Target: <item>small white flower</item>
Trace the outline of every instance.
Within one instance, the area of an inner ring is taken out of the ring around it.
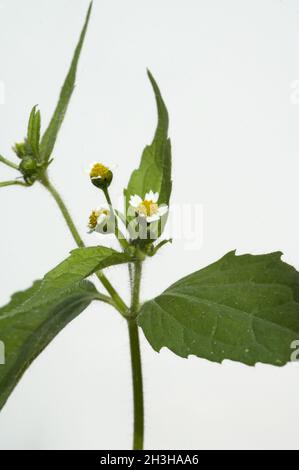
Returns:
[[[91,233],[94,231],[99,231],[102,226],[103,226],[105,222],[107,222],[110,216],[110,210],[105,206],[103,206],[99,208],[92,211],[89,217],[88,227],[89,229],[89,233]]]
[[[146,218],[146,221],[149,223],[159,220],[162,216],[166,214],[168,210],[168,205],[158,205],[159,194],[158,192],[154,193],[151,189],[148,193],[146,193],[143,200],[139,195],[131,195],[129,203],[130,205],[140,217]]]

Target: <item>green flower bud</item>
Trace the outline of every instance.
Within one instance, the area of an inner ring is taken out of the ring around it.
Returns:
[[[26,146],[25,142],[20,142],[22,143],[15,143],[15,144],[12,148],[16,155],[21,159],[25,157],[27,152]]]
[[[36,179],[38,175],[38,168],[37,163],[33,158],[29,156],[25,156],[20,163],[19,168],[24,177],[25,181],[32,184]]]
[[[107,167],[104,165],[100,163],[94,163],[91,168],[89,173],[92,184],[101,189],[105,189],[109,187],[111,183],[113,178],[113,174],[111,170]]]

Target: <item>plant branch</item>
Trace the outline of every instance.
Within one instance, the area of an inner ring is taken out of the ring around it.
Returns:
[[[0,156],[0,162],[1,162],[10,167],[16,170],[20,170],[19,169],[18,165],[2,156],[1,154]]]
[[[25,187],[28,187],[29,185],[21,181],[13,180],[10,181],[0,182],[0,187],[4,187],[8,186],[17,185]]]
[[[60,195],[56,189],[51,183],[47,177],[45,177],[41,179],[41,181],[42,185],[48,190],[55,200],[63,216],[78,247],[84,247],[84,243],[79,233],[65,204],[63,200]]]

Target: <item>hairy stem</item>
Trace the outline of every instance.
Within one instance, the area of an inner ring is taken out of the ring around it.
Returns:
[[[132,372],[133,390],[134,412],[134,423],[133,446],[133,450],[143,450],[144,430],[144,414],[143,391],[142,369],[141,360],[139,336],[138,328],[135,317],[128,320],[128,326],[130,342],[131,364]]]
[[[131,364],[132,372],[133,392],[134,414],[133,450],[143,450],[144,428],[144,414],[143,391],[142,366],[141,359],[138,326],[136,321],[136,317],[138,313],[140,300],[139,298],[140,294],[140,290],[142,267],[142,263],[140,259],[134,263],[133,282],[131,296],[131,302],[130,317],[128,320],[128,325],[130,342]]]
[[[140,294],[141,277],[142,271],[142,264],[141,260],[137,260],[134,264],[133,285],[131,296],[131,306],[130,313],[132,317],[136,317],[137,313],[138,315],[139,306],[140,298],[139,300]]]
[[[48,190],[55,200],[60,210],[75,241],[79,248],[80,247],[84,247],[84,243],[80,236],[79,232],[75,226],[71,216],[63,200],[60,195],[56,189],[51,183],[48,178],[43,178],[41,181],[44,187]]]

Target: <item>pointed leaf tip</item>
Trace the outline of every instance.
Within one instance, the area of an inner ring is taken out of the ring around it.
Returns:
[[[58,102],[50,122],[41,140],[40,151],[42,160],[49,161],[51,155],[53,151],[56,140],[71,98],[75,85],[77,68],[89,21],[93,3],[91,2],[87,11],[84,24],[77,44],[75,49],[70,67],[61,90]]]
[[[172,184],[171,179],[171,148],[170,141],[168,137],[168,112],[157,83],[149,69],[147,69],[147,74],[151,83],[154,93],[157,107],[158,121],[153,139],[151,145],[146,146],[144,150],[139,168],[133,171],[126,190],[125,189],[126,203],[126,207],[128,208],[131,195],[137,194],[143,197],[150,190],[159,193],[159,203],[168,205],[170,197]]]

